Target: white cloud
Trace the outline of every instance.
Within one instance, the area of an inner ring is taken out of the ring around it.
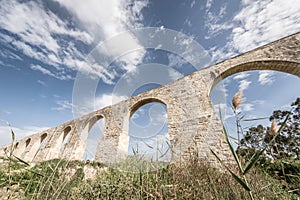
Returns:
[[[186,20],[184,22],[185,26],[186,24],[190,29],[193,25],[190,19],[186,18]]]
[[[257,105],[261,105],[267,102],[264,100],[255,100],[253,101],[252,102],[252,103]]]
[[[161,109],[157,110],[156,110],[152,113],[151,118],[153,122],[160,123],[166,121],[168,119],[168,115],[166,111],[167,110]]]
[[[43,73],[44,74],[46,74],[50,76],[55,76],[53,73],[46,69],[38,65],[31,65],[30,69],[31,68],[33,70],[39,71]]]
[[[241,80],[239,83],[239,91],[243,91],[247,89],[248,89],[248,88],[251,83],[251,81],[245,80]]]
[[[291,105],[289,104],[284,104],[286,105],[282,105],[280,108],[280,110],[290,110],[291,109]]]
[[[58,2],[66,8],[78,18],[80,25],[88,30],[94,37],[101,36],[102,40],[105,40],[117,35],[129,29],[137,28],[142,26],[140,22],[143,18],[140,11],[149,3],[146,1],[136,1],[126,0],[122,1],[116,0],[107,1],[89,0],[88,2],[79,0],[74,1],[72,0],[64,0]],[[117,57],[122,56],[118,59],[124,63],[122,66],[125,71],[131,71],[135,70],[136,66],[141,62],[145,52],[135,36],[129,33],[130,34],[123,34],[116,43],[108,42],[104,42],[101,49],[100,53],[116,59]],[[131,49],[131,53],[125,51]],[[125,52],[130,54],[124,55],[124,49]],[[132,51],[139,49],[141,51]]]
[[[215,104],[214,107],[215,112],[219,115],[220,113],[220,111],[223,119],[224,120],[226,120],[235,116],[233,114],[231,111],[233,110],[225,103],[217,103],[219,104]]]
[[[241,8],[233,18],[233,20],[220,23],[216,21],[209,19],[206,22],[213,31],[209,32],[209,37],[214,35],[215,31],[219,33],[224,30],[232,30],[227,43],[223,48],[211,49],[215,61],[219,61],[250,50],[262,45],[280,38],[300,31],[300,5],[298,0],[288,0],[284,1],[278,0],[266,0],[262,1],[258,0],[253,1],[245,0],[241,4]]]
[[[72,104],[72,103],[66,100],[58,100],[57,102],[56,100],[57,107],[53,107],[52,110],[61,111],[67,110],[71,110],[73,105]]]
[[[242,109],[244,112],[248,112],[254,110],[253,106],[255,105],[248,103],[243,103],[242,105],[241,103]]]
[[[41,131],[49,129],[51,127],[46,127],[30,126],[26,126],[21,128],[12,126],[14,127],[11,127],[15,134],[16,140],[18,140],[30,135],[41,132]],[[11,143],[12,139],[11,138],[11,131],[9,127],[7,126],[2,125],[1,127],[0,125],[0,135],[1,139],[0,142],[0,146],[2,146]]]
[[[50,52],[58,53],[59,47],[58,43],[52,35],[55,34],[61,34],[77,38],[86,43],[91,43],[92,39],[90,35],[85,32],[73,29],[68,28],[68,24],[67,24],[50,11],[45,11],[43,7],[35,2],[19,3],[15,1],[11,0],[5,2],[1,8],[1,13],[0,26],[5,29],[13,33],[17,34],[21,39],[27,43],[32,44],[36,46],[42,46]]]
[[[55,74],[53,73],[49,70],[40,66],[41,65],[31,65],[30,67],[32,70],[39,71],[44,74],[47,75],[54,77],[61,80],[68,80],[72,79],[72,77],[68,75],[59,74]]]
[[[61,98],[61,96],[56,94],[54,94],[53,97],[56,98]]]
[[[46,87],[49,86],[43,81],[39,80],[36,82]]]
[[[19,44],[20,48],[20,42],[24,42],[23,48],[29,49],[24,44],[27,44],[27,46],[35,47],[34,52],[38,52],[44,56],[45,56],[49,53],[58,56],[58,53],[62,52],[62,48],[59,44],[59,40],[53,35],[62,35],[72,37],[83,42],[87,44],[91,43],[93,39],[87,32],[81,31],[73,28],[69,28],[69,24],[63,21],[53,13],[44,9],[43,5],[35,2],[31,2],[21,3],[11,0],[13,1],[6,1],[1,8],[0,27],[14,34],[17,34],[20,39]],[[38,48],[42,51],[37,51]]]
[[[193,0],[190,5],[191,8],[193,8],[196,2],[196,0]]]
[[[242,79],[243,79],[247,78],[250,74],[246,72],[243,72],[239,73],[240,74],[234,76],[233,79],[237,80]]]
[[[23,59],[19,56],[14,53],[9,51],[5,49],[2,49],[0,53],[0,56],[4,58],[9,58],[13,60],[18,60],[22,61]],[[2,41],[5,43],[8,41]]]
[[[33,1],[20,3],[13,0],[4,2],[0,9],[0,27],[12,33],[16,37],[14,38],[7,35],[1,36],[2,40],[6,40],[12,47],[23,52],[24,55],[44,63],[50,67],[46,70],[39,70],[44,74],[63,80],[71,79],[68,75],[60,76],[58,72],[65,72],[63,68],[58,66],[64,64],[64,58],[70,56],[75,61],[81,58],[75,48],[70,47],[70,45],[65,46],[66,41],[65,37],[69,37],[87,44],[91,44],[93,38],[86,32],[74,28],[70,28],[70,24],[62,20],[50,11],[45,9],[42,3],[34,2]],[[67,66],[68,68],[79,69],[79,66],[75,65],[76,66]],[[31,67],[31,69],[37,70],[37,67]],[[53,68],[57,73],[53,72]],[[17,56],[16,59],[20,59]]]
[[[130,118],[134,120],[139,118],[140,116],[140,115],[137,110],[132,116],[132,117]]]
[[[10,111],[5,110],[2,112],[8,115],[11,115],[13,113]]]
[[[224,4],[219,8],[218,12],[211,11],[211,7],[213,2],[210,0],[208,0],[206,6],[206,17],[205,26],[208,30],[208,35],[205,36],[205,39],[208,39],[214,36],[218,33],[223,30],[227,30],[232,28],[232,23],[230,22],[224,22],[224,18],[227,13],[227,6],[228,5]]]
[[[227,105],[224,103],[220,103],[215,105],[214,106],[215,111],[219,112],[220,109],[222,111],[227,109]]]
[[[98,97],[95,99],[95,107],[98,109],[104,108],[104,107],[115,104],[126,99],[128,99],[128,97],[124,96],[119,96],[115,94],[102,94],[102,95]],[[94,106],[94,105],[90,105],[90,106]]]
[[[213,3],[213,0],[207,0],[206,5],[206,11],[207,13],[210,9]]]
[[[170,81],[174,81],[184,76],[184,75],[177,71],[172,68],[171,67],[168,71],[169,75],[169,78],[172,80]]]
[[[1,34],[0,39],[14,48],[23,52],[23,54],[47,65],[47,72],[44,70],[38,70],[45,74],[63,80],[73,79],[69,75],[70,71],[78,70],[99,77],[108,84],[112,84],[112,78],[116,76],[115,70],[108,70],[106,69],[98,70],[84,63],[87,55],[81,47],[80,51],[77,44],[79,41],[88,46],[95,45],[101,37],[101,40],[109,38],[123,31],[133,28],[143,26],[140,22],[142,19],[141,10],[148,4],[147,1],[133,1],[129,0],[123,1],[99,1],[95,0],[85,1],[59,1],[59,4],[69,10],[72,21],[66,18],[60,18],[57,14],[46,8],[42,1],[35,2],[29,1],[20,3],[14,0],[5,0],[0,8],[0,28],[6,30],[11,33],[14,37],[10,37],[9,34]],[[144,53],[142,50],[122,57],[124,70],[132,70],[142,60]],[[142,48],[139,44],[134,35],[129,35],[125,40],[118,44],[120,47],[115,49],[119,50],[121,45],[126,46],[130,43]],[[108,49],[107,53],[111,56],[121,56],[119,51]],[[20,57],[15,57],[15,59],[20,59]]]
[[[47,59],[47,56],[43,53],[39,51],[37,51],[29,45],[24,42],[20,41],[13,40],[11,43],[14,47],[21,51],[27,56],[43,62],[50,65],[57,65],[51,61]]]
[[[274,78],[275,79],[273,75],[274,75],[274,72],[272,71],[259,71],[259,76],[258,81],[260,85],[270,85],[274,82]]]
[[[107,106],[108,106],[116,104],[121,101],[128,99],[130,97],[124,96],[120,96],[115,94],[105,93],[99,96],[94,98],[95,99],[87,99],[79,105],[72,105],[73,107],[73,111],[79,116],[95,111],[103,108]]]
[[[263,1],[253,1],[252,3],[248,3],[234,18],[234,21],[238,22],[243,26],[233,28],[233,36],[232,36],[234,45],[237,49],[241,51],[245,51],[249,50],[266,43],[277,39],[284,36],[300,31],[300,3],[296,0],[285,0],[287,1],[275,0],[272,1],[268,0]]]
[[[177,55],[171,54],[168,55],[169,64],[168,64],[169,66],[177,68],[181,68],[183,65],[189,63],[186,60]]]
[[[81,21],[84,26],[88,27],[90,33],[96,33],[97,30],[101,30],[100,34],[101,33],[108,37],[115,35],[120,32],[123,28],[121,24],[122,20],[128,20],[125,11],[124,6],[124,1],[120,1],[116,0],[106,1],[90,0],[85,2],[78,0],[63,0],[57,2],[66,8],[70,11]]]

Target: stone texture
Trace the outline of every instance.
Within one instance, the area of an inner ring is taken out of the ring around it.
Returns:
[[[98,147],[95,159],[100,162],[111,163],[115,162],[126,154],[129,140],[128,133],[129,120],[131,115],[141,106],[150,102],[159,102],[163,103],[167,106],[168,118],[168,129],[173,152],[173,160],[175,161],[189,157],[191,155],[197,155],[201,158],[211,162],[217,162],[210,152],[210,148],[217,152],[223,159],[231,160],[229,152],[222,130],[220,121],[214,111],[209,95],[213,87],[221,80],[233,74],[250,70],[272,70],[284,72],[300,77],[300,32],[253,50],[196,72],[171,83],[138,95],[114,105],[96,111],[58,126],[24,138],[16,142],[17,146],[14,154],[27,161],[33,162],[57,158],[77,159],[81,160],[83,155],[89,131],[98,119],[105,118],[103,138],[98,141]],[[69,130],[71,135],[67,144],[62,147],[63,137]],[[44,143],[41,147],[41,136],[46,133],[48,133]],[[9,148],[9,145],[0,148],[0,155],[3,155],[4,148]]]

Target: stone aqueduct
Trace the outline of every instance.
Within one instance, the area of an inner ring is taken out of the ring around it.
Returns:
[[[222,158],[228,158],[229,154],[224,138],[220,121],[214,111],[209,95],[213,87],[221,80],[233,74],[250,70],[272,70],[284,72],[300,77],[300,32],[268,44],[248,52],[206,68],[184,77],[176,81],[138,95],[114,105],[106,107],[58,126],[27,137],[15,142],[15,155],[27,161],[39,161],[53,159],[53,158],[82,159],[85,147],[85,143],[90,129],[98,119],[105,118],[105,123],[103,133],[103,138],[99,140],[95,160],[102,162],[114,162],[121,155],[123,151],[127,152],[128,144],[128,125],[130,117],[134,111],[143,105],[150,102],[161,102],[167,106],[168,118],[168,131],[173,152],[172,159],[175,161],[195,153],[200,157],[209,161],[215,161],[209,150],[211,148],[217,152]],[[61,145],[68,132],[72,133],[63,150],[60,150]],[[10,148],[10,144],[0,148],[0,155],[4,155],[4,148]],[[43,141],[43,146],[39,146]]]

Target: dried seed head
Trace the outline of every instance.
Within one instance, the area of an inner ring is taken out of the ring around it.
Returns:
[[[271,126],[270,131],[270,135],[274,135],[272,136],[276,135],[276,134],[278,130],[278,128],[277,124],[275,120],[273,120]]]
[[[241,92],[237,92],[234,96],[232,100],[232,104],[235,110],[236,108],[237,110],[237,107],[245,100],[241,97],[243,97],[243,93]]]

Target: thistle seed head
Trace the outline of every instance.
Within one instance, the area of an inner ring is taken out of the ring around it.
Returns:
[[[274,135],[272,136],[276,135],[277,131],[278,133],[278,128],[277,124],[275,120],[273,120],[271,126],[270,131],[270,135]]]
[[[245,100],[241,97],[243,97],[243,93],[241,92],[237,92],[234,96],[232,100],[232,104],[234,109],[238,109],[236,108]]]

